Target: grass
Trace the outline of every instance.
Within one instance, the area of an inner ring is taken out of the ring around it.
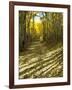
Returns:
[[[41,43],[38,41],[39,42],[35,42],[30,45],[26,51],[20,53],[19,60],[19,79],[32,78],[45,78],[58,77],[62,77],[63,75],[63,51],[62,44],[60,43],[54,44],[50,44],[50,45],[45,43]]]

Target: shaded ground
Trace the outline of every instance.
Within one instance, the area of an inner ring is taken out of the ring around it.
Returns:
[[[46,45],[44,44],[46,43],[42,43],[39,41],[35,41],[37,42],[34,42],[29,46],[27,50],[21,53],[20,52],[19,61],[19,77],[20,79],[29,78],[41,78],[56,77],[62,77],[63,75],[63,49],[61,43],[60,43],[56,45],[51,48],[50,46]]]

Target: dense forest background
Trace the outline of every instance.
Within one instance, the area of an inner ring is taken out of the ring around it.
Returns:
[[[19,11],[19,79],[32,78],[43,78],[58,77],[62,77],[63,75],[63,14],[58,12],[46,12],[30,11]]]
[[[26,11],[22,12],[24,11],[20,11],[19,14],[19,47],[20,51],[21,51],[27,48],[28,45],[32,42],[36,40],[39,40],[46,43],[47,44],[57,44],[58,42],[62,42],[63,38],[63,17],[62,13],[50,12],[38,12]]]

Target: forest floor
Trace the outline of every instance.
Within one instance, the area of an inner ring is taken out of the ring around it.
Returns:
[[[30,78],[43,78],[58,77],[62,77],[63,75],[63,48],[61,43],[55,44],[57,45],[51,45],[53,46],[49,45],[45,45],[45,43],[41,43],[40,41],[36,41],[32,43],[27,49],[27,50],[21,53],[20,52],[19,61],[19,79]]]

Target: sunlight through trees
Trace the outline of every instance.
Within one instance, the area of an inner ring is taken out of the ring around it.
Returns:
[[[50,12],[45,12],[29,11],[19,11],[19,77],[20,79],[27,78],[39,78],[44,77],[42,78],[47,77],[62,77],[63,75],[63,15],[62,13]]]

